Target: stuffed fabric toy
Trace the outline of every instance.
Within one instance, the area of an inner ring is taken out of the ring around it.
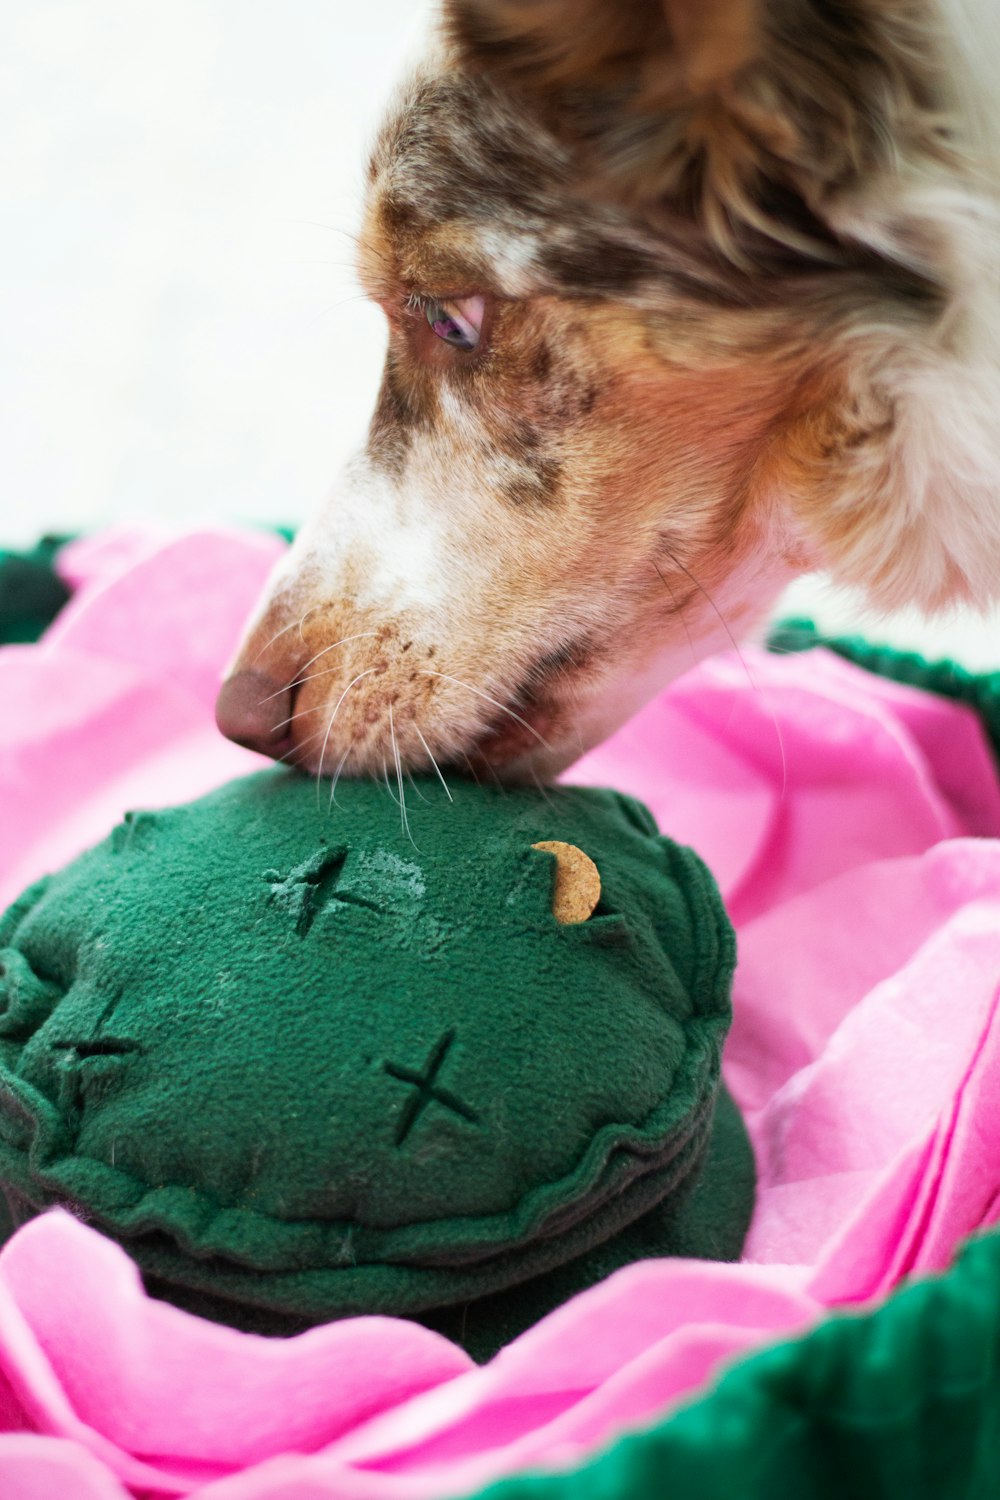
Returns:
[[[328,810],[310,779],[274,769],[231,783],[190,806],[128,816],[103,844],[29,890],[0,921],[0,1178],[14,1226],[50,1205],[65,1204],[129,1248],[152,1291],[189,1309],[252,1331],[286,1334],[335,1317],[373,1312],[415,1316],[484,1358],[556,1305],[630,1260],[669,1255],[738,1259],[753,1203],[753,1161],[741,1119],[718,1079],[735,955],[733,934],[712,877],[694,853],[660,837],[642,804],[610,792],[565,788],[546,792],[417,782],[407,837],[384,785],[348,783]]]

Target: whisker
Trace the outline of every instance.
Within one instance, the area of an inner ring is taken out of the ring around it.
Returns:
[[[274,726],[277,729],[284,728],[301,718],[317,712],[316,707],[309,707],[298,711]]]
[[[316,661],[329,652],[343,645],[359,639],[368,638],[374,636],[376,632],[366,632],[344,638],[324,648],[300,667],[298,671],[303,672]],[[311,680],[310,676],[304,676],[286,683],[281,689],[261,700],[261,705],[270,701],[291,688]],[[317,676],[324,674],[318,673],[311,676]]]
[[[653,559],[653,567],[664,586],[670,595],[673,606],[674,616],[680,618],[688,643],[693,666],[698,664],[698,658],[685,614],[678,608],[676,596],[665,576],[659,567],[655,559]]]
[[[536,788],[539,792],[547,804],[551,807],[553,804],[553,799],[546,787],[539,778],[537,773],[533,767],[531,767],[531,776]]]
[[[331,781],[330,793],[330,797],[328,805],[328,813],[335,804],[339,810],[340,806],[336,798],[336,790],[340,775],[348,756],[350,749],[349,745],[344,751],[339,761]]]
[[[675,566],[686,575],[707,600],[722,626],[741,665],[752,691],[760,696],[774,729],[781,762],[782,772],[781,798],[784,798],[787,788],[788,767],[784,742],[780,723],[769,703],[766,693],[759,687],[750,670],[749,666],[731,629],[712,597],[691,571],[677,558],[667,550],[667,555]]]
[[[463,751],[462,755],[467,767],[471,778],[477,786],[481,786],[482,784],[475,766],[467,753]]]
[[[389,707],[389,720],[391,741],[395,762],[400,801],[402,828],[410,842],[418,853],[420,852],[410,831],[405,801],[405,791],[398,743],[394,729],[392,705],[390,702]]]
[[[322,769],[324,764],[327,747],[334,723],[341,707],[351,689],[364,677],[374,672],[376,668],[370,668],[357,675],[347,686],[343,691],[333,711],[327,727],[319,761],[318,777],[322,775]]]
[[[383,773],[383,780],[387,791],[394,802],[398,806],[400,805],[397,796],[393,791],[389,781],[388,771],[384,754],[382,759]]]
[[[414,728],[429,758],[450,802],[454,802],[454,798],[451,793],[440,767],[418,725],[414,722]]]
[[[423,794],[413,776],[411,771],[408,768],[405,773],[412,789],[421,801],[427,804],[430,800]]]
[[[309,736],[277,759],[277,763],[284,763],[306,746],[319,737],[323,732],[322,727],[313,734]]]
[[[528,730],[541,745],[547,750],[552,748],[541,734],[537,732],[530,723],[507,706],[482,691],[465,682],[450,675],[427,669],[421,669],[423,675],[429,675],[453,682],[478,696],[510,716],[514,720]]]
[[[253,659],[254,664],[285,634],[297,626],[301,632],[307,618],[317,606],[311,606],[298,621],[294,620],[275,633],[265,645],[258,652]]]
[[[482,770],[487,773],[494,785],[503,791],[503,785],[497,768],[491,763],[483,758],[480,762]]]
[[[349,241],[357,250],[360,246],[363,239],[357,230],[352,230],[342,226],[312,219],[296,217],[290,217],[285,222],[302,226],[318,228],[337,235]],[[388,253],[369,241],[366,246],[366,254],[380,261],[387,266],[392,266],[394,262]],[[353,265],[353,261],[347,264]]]
[[[340,225],[295,215],[297,216],[282,216],[279,222],[303,226],[320,228],[329,232],[338,234],[357,243],[360,237],[358,233]]]
[[[332,675],[342,671],[342,663],[333,667],[322,669],[290,684],[289,687],[292,687],[316,680],[324,675]],[[311,712],[311,709],[307,709],[303,712]]]
[[[301,718],[318,713],[318,709],[315,705],[299,710],[274,726],[277,729],[286,727]],[[315,674],[316,678],[321,675],[328,675],[326,672]],[[338,668],[334,668],[331,672],[341,670]],[[317,734],[323,732],[320,729]]]
[[[333,313],[339,311],[348,306],[363,303],[371,304],[371,299],[367,293],[360,293],[345,297],[336,302],[317,309],[312,313],[310,326],[324,319]],[[338,266],[337,262],[316,262],[316,264],[325,264],[329,266]]]

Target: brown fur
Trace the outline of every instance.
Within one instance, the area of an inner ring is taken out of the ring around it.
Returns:
[[[749,0],[617,0],[448,0],[448,32],[464,63],[535,97],[562,134],[569,120],[579,143],[592,156],[595,176],[634,203],[654,209],[689,201],[721,253],[741,259],[740,232],[753,231],[799,250],[823,250],[822,209],[832,197],[876,176],[900,154],[948,155],[949,78],[926,45],[927,9],[921,0],[796,0],[754,4]],[[775,191],[795,194],[817,217],[806,235],[767,204]]]

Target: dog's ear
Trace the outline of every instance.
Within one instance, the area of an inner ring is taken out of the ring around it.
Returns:
[[[934,49],[920,44],[919,0],[446,0],[446,28],[464,63],[533,96],[558,134],[572,133],[594,159],[600,178],[636,206],[690,210],[723,253],[739,260],[742,245],[760,234],[794,249],[814,249],[824,237],[828,205],[911,151],[943,150],[940,81],[933,71]]]

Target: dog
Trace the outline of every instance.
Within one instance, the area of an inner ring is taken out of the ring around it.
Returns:
[[[218,697],[217,722],[230,738],[329,777],[465,767],[513,780],[554,777],[692,663],[757,631],[790,578],[814,568],[862,589],[878,607],[986,605],[1000,596],[1000,23],[989,0],[447,0],[430,57],[404,85],[372,149],[359,245],[359,278],[389,322],[384,374],[365,444],[279,566]]]

